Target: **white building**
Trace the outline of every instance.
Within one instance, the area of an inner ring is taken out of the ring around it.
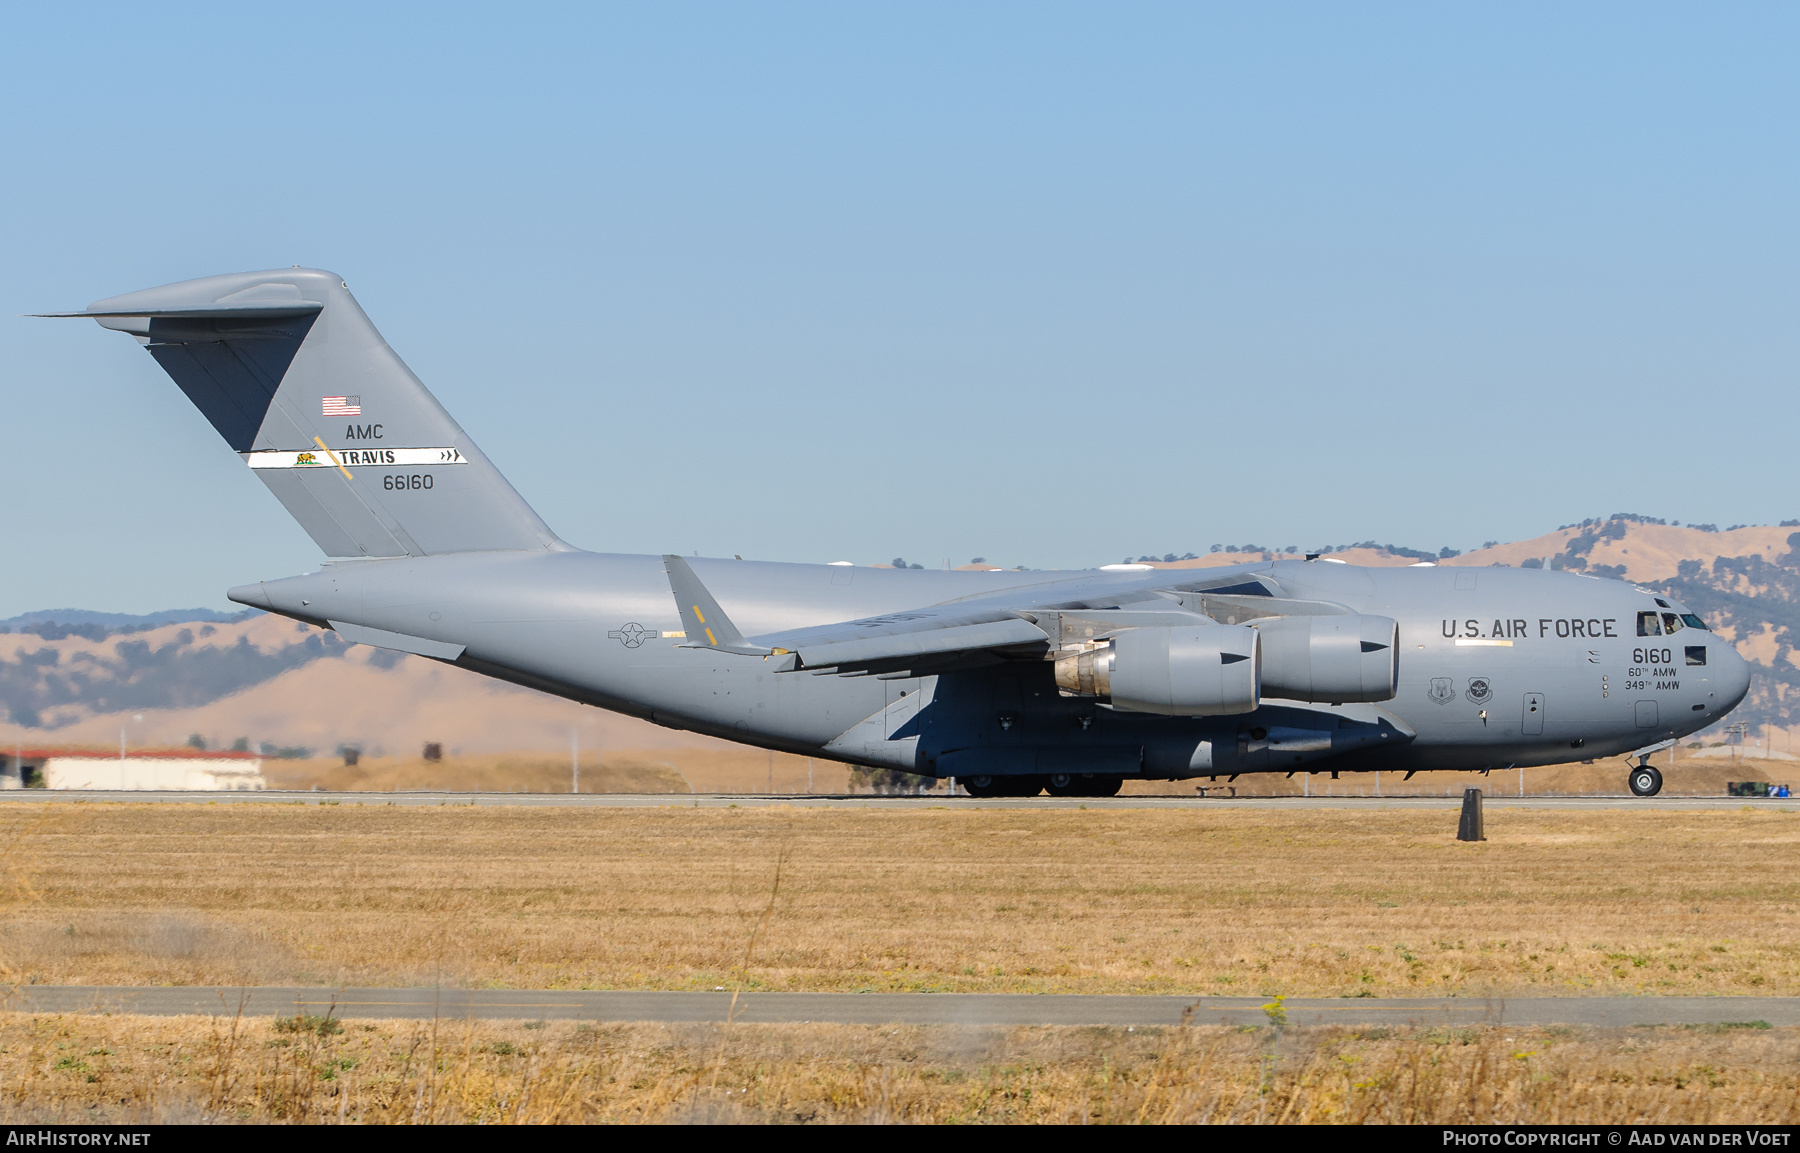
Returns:
[[[265,789],[267,783],[261,771],[262,758],[256,754],[235,752],[163,751],[134,751],[125,756],[85,750],[20,749],[5,758],[6,771],[0,773],[0,788],[40,787],[55,790],[160,791],[236,791]]]

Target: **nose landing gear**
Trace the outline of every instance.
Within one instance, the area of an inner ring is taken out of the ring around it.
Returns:
[[[1639,749],[1630,755],[1637,759],[1637,764],[1628,774],[1628,785],[1634,795],[1642,797],[1656,796],[1663,786],[1663,776],[1659,770],[1650,766],[1650,758],[1656,753],[1673,747],[1676,742],[1672,737]]]

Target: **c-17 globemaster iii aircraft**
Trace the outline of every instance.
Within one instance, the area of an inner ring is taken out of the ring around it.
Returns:
[[[1748,691],[1747,662],[1683,605],[1626,583],[1554,571],[1447,567],[1363,568],[1316,556],[1200,570],[938,571],[593,553],[566,544],[540,519],[384,341],[337,274],[298,268],[203,278],[105,299],[76,314],[136,337],[326,554],[320,571],[232,588],[231,600],[334,630],[346,640],[414,654],[654,722],[768,748],[956,780],[977,796],[1114,795],[1125,778],[1178,779],[1266,772],[1484,770],[1638,753],[1631,791],[1653,796],[1663,783],[1647,754],[1723,718]]]

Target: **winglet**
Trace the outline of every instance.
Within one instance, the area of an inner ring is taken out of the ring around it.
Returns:
[[[686,643],[680,647],[708,648],[743,655],[768,656],[779,650],[749,645],[684,559],[677,555],[665,554],[663,559],[671,587],[686,634]]]

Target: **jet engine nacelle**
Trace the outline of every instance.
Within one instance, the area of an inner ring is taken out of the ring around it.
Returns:
[[[1397,689],[1398,663],[1398,627],[1395,619],[1374,615],[1347,614],[1283,617],[1257,623],[1263,646],[1262,690],[1271,696],[1299,701],[1336,703],[1385,701],[1394,697]]]
[[[1098,698],[1124,710],[1182,716],[1223,715],[1252,712],[1260,705],[1261,643],[1257,630],[1247,626],[1214,624],[1171,628],[1147,627],[1128,629],[1092,650],[1064,655],[1056,660],[1056,681],[1065,694]]]

